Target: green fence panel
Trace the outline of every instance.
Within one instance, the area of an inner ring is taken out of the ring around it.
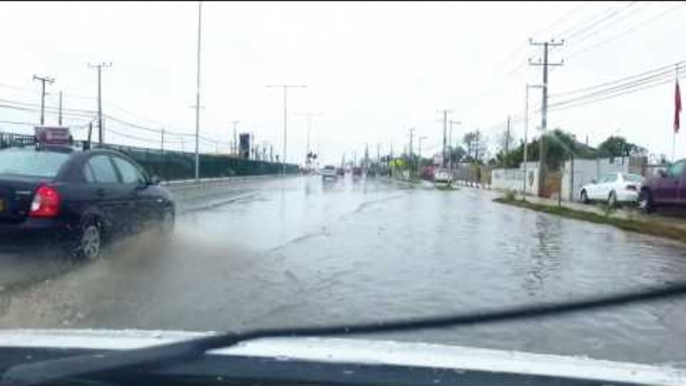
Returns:
[[[195,175],[195,153],[172,151],[166,151],[117,145],[98,145],[102,147],[107,148],[121,152],[132,158],[147,170],[151,174],[157,175],[164,180],[178,180],[193,179]],[[241,159],[225,155],[201,154],[199,158],[200,168],[200,178],[218,178],[222,177],[278,174],[282,172],[282,163]],[[300,172],[297,164],[285,164],[285,173],[294,174]]]

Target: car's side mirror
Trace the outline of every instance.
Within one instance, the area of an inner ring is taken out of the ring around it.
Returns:
[[[597,182],[597,180],[596,179],[592,179],[591,182],[591,184],[596,184]]]
[[[161,182],[162,181],[159,176],[155,175],[154,175],[150,177],[150,184],[153,185],[159,185]]]

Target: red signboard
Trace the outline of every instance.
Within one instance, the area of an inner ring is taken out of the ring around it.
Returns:
[[[71,146],[71,137],[70,132],[68,127],[35,127],[36,141],[42,145],[46,145]]]

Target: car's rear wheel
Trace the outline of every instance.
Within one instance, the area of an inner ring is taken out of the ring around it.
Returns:
[[[648,189],[644,189],[639,193],[638,206],[642,213],[650,213],[655,210],[655,206],[653,198],[651,193]]]
[[[590,199],[589,201],[586,191],[585,190],[581,192],[580,198],[582,203],[584,204],[588,204],[590,203]]]
[[[93,261],[99,259],[102,254],[102,249],[103,241],[101,229],[96,222],[89,222],[84,224],[80,233],[78,244],[75,254],[77,258],[87,261]]]

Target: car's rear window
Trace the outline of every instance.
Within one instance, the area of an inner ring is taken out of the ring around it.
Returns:
[[[51,178],[56,176],[60,168],[70,157],[70,153],[65,153],[46,151],[38,151],[34,149],[6,149],[0,151],[0,175],[5,174],[35,177],[44,177]]]

